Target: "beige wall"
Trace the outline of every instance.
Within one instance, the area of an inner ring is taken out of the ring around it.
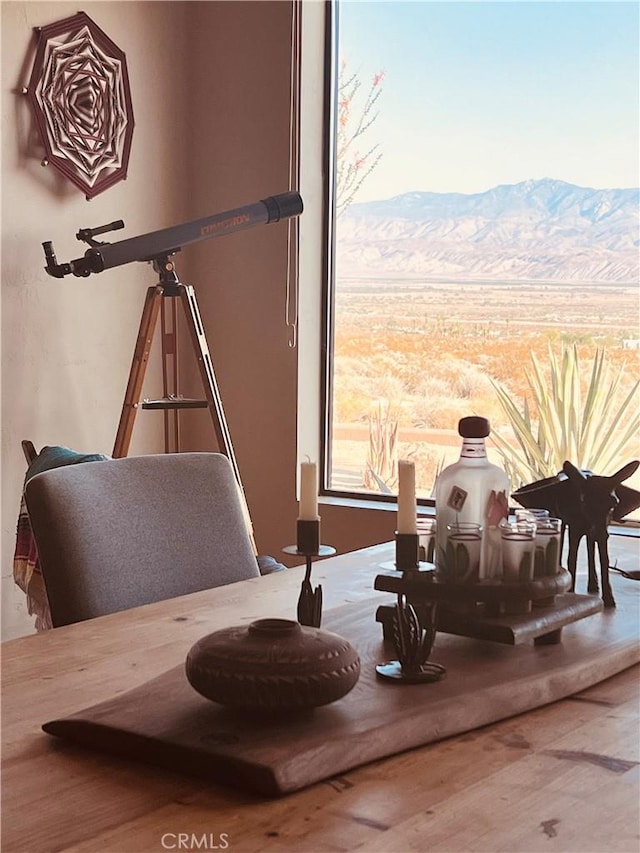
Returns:
[[[285,318],[287,224],[277,223],[193,246],[184,265],[196,290],[254,526],[258,551],[288,562],[280,548],[295,541],[298,351],[289,347]],[[252,202],[288,190],[290,8],[287,2],[194,3],[193,57],[190,111],[194,176],[191,197],[198,216]],[[321,509],[323,541],[345,551],[389,539],[393,534],[395,514],[325,504]],[[301,305],[307,310],[320,310],[317,268],[300,270]],[[200,417],[189,436],[194,448],[203,448],[212,437],[208,422]],[[308,323],[301,326],[300,348],[319,345],[303,337]],[[321,171],[320,160],[303,164],[303,172]],[[304,410],[300,418],[318,418],[318,412]],[[300,453],[318,453],[302,441]],[[311,10],[303,12],[303,22],[311,23]],[[303,183],[303,192],[312,183],[307,179]],[[314,379],[304,375],[302,385]]]
[[[24,463],[19,442],[28,437],[37,445],[64,444],[83,451],[111,452],[146,287],[155,282],[149,266],[130,264],[87,279],[51,280],[43,270],[41,242],[52,238],[60,261],[79,255],[76,229],[124,217],[129,236],[250,203],[288,189],[288,167],[290,10],[287,2],[155,2],[89,3],[84,8],[127,54],[136,123],[128,179],[89,202],[67,182],[26,155],[28,104],[13,90],[23,85],[32,28],[76,13],[72,3],[2,3],[2,594],[3,638],[32,630],[22,594],[12,584],[11,567]],[[285,326],[286,224],[280,223],[196,244],[177,256],[183,282],[194,283],[252,517],[259,552],[281,558],[280,548],[294,540],[296,511],[297,351],[288,346]],[[370,512],[323,506],[323,540],[343,551],[387,539],[393,530],[394,514]],[[131,454],[161,450],[160,415],[144,412],[137,420]],[[212,449],[213,433],[206,413],[185,413],[185,449]],[[183,362],[188,379],[183,391],[199,391],[188,349]],[[148,375],[151,393],[158,393],[156,364]]]
[[[28,154],[27,141],[31,120],[28,103],[16,90],[28,82],[33,53],[32,29],[77,13],[77,4],[62,2],[11,2],[2,4],[2,608],[4,637],[30,630],[33,619],[26,616],[23,595],[12,583],[11,574],[16,522],[25,463],[19,441],[30,438],[38,448],[46,444],[62,444],[81,451],[111,453],[146,288],[156,280],[149,266],[135,263],[88,279],[52,279],[44,272],[41,242],[52,239],[60,262],[81,255],[86,247],[74,238],[79,227],[94,226],[123,217],[128,236],[171,224],[185,214],[187,193],[175,156],[184,150],[186,68],[179,62],[168,63],[166,58],[186,51],[185,3],[90,3],[84,8],[127,54],[136,125],[128,179],[88,202],[72,184]],[[158,419],[150,414],[135,427],[132,453],[161,450]]]
[[[291,543],[295,525],[296,401],[297,351],[288,347],[284,322],[287,223],[276,223],[196,244],[180,263],[196,291],[254,526],[259,553],[278,555],[282,546]],[[190,100],[189,104],[193,179],[190,199],[197,216],[245,205],[288,190],[290,6],[285,2],[194,3]],[[188,442],[195,447],[211,446],[212,430],[206,416],[193,418]]]

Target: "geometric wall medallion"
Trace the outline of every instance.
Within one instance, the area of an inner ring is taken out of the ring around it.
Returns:
[[[105,33],[82,11],[74,16],[37,29],[38,39],[34,63],[27,91],[42,142],[47,152],[46,161],[55,167],[80,189],[90,199],[126,177],[134,125],[133,111],[125,55]]]

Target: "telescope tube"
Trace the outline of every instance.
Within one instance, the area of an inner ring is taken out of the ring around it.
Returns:
[[[147,261],[174,253],[184,246],[206,239],[221,236],[262,224],[266,224],[299,215],[303,209],[302,198],[296,191],[273,196],[252,204],[150,233],[89,249],[83,257],[69,263],[70,271],[77,276],[86,276],[134,261]]]

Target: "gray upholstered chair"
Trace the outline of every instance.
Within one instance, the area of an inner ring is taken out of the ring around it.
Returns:
[[[65,467],[37,474],[26,483],[25,498],[55,627],[260,575],[231,466],[227,457],[216,453],[180,453],[112,459]]]

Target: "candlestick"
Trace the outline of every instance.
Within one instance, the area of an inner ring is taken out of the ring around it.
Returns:
[[[401,534],[417,534],[417,510],[415,486],[415,466],[413,462],[405,460],[398,460],[398,502],[397,531]]]
[[[404,593],[399,593],[393,615],[393,623],[392,636],[397,658],[375,666],[377,677],[399,683],[411,684],[438,681],[446,673],[445,666],[428,660],[436,636],[437,622],[437,602],[428,602],[426,607],[422,606],[422,621],[418,617],[416,611]]]
[[[298,518],[297,523],[297,549],[300,554],[313,556],[318,554],[320,547],[320,518],[309,520]]]
[[[419,553],[419,537],[417,533],[410,534],[396,532],[396,557],[395,566],[398,571],[418,571],[420,568]]]
[[[300,464],[300,490],[299,513],[299,519],[306,521],[315,521],[318,517],[318,506],[317,502],[318,486],[317,468],[315,462],[307,461]]]
[[[314,588],[311,583],[312,562],[314,557],[323,557],[330,556],[336,553],[335,548],[320,544],[320,517],[312,519],[297,518],[297,540],[296,545],[289,545],[283,549],[285,553],[305,556],[306,568],[297,607],[297,617],[300,624],[313,627],[319,628],[321,624],[322,612],[322,588],[320,584]]]

